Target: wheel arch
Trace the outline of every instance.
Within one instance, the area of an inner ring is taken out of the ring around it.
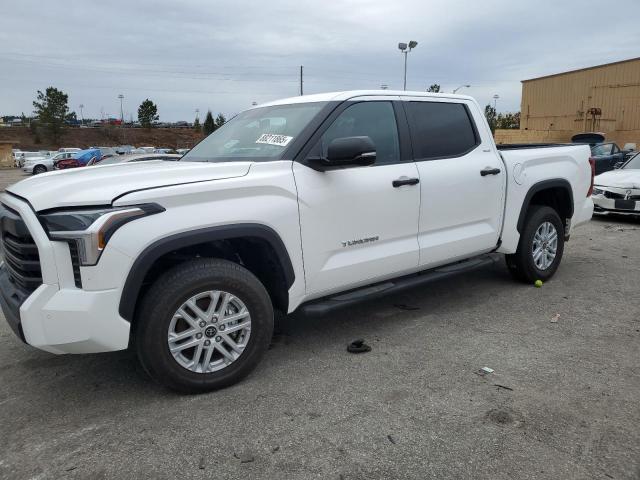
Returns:
[[[517,224],[517,231],[521,234],[523,230],[527,213],[531,205],[546,205],[556,210],[566,224],[566,219],[572,218],[574,213],[574,204],[573,193],[571,185],[567,180],[558,178],[541,181],[536,183],[530,187],[523,201]]]
[[[256,239],[268,245],[274,253],[282,274],[287,291],[295,281],[295,274],[291,260],[283,241],[276,231],[266,225],[249,223],[237,224],[211,227],[178,233],[158,240],[144,249],[134,262],[127,276],[120,299],[119,313],[126,321],[133,322],[138,304],[139,305],[145,279],[154,266],[159,260],[173,252],[202,245],[208,245],[214,242]],[[279,298],[280,303],[288,302],[288,298]],[[286,291],[278,296],[286,295]]]

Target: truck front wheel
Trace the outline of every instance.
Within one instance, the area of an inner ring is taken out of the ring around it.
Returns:
[[[506,255],[506,262],[510,272],[516,279],[528,283],[532,283],[538,280],[546,281],[554,275],[560,263],[563,254],[564,244],[564,229],[561,219],[555,210],[546,206],[532,205],[528,211],[523,230],[519,242],[517,250],[515,254]]]
[[[273,309],[267,290],[252,273],[238,264],[224,260],[199,258],[176,266],[158,278],[144,297],[136,323],[135,344],[138,356],[144,368],[154,380],[172,389],[187,393],[195,393],[219,389],[236,383],[252,371],[268,348],[273,333]]]

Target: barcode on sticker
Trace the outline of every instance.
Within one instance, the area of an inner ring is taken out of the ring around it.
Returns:
[[[293,137],[284,135],[272,134],[262,134],[256,141],[255,143],[270,144],[270,145],[285,146],[293,139]]]

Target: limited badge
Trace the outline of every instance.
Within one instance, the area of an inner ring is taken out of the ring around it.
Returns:
[[[272,134],[268,134],[264,133],[258,138],[255,143],[259,143],[280,146],[285,147],[294,137],[284,135]]]

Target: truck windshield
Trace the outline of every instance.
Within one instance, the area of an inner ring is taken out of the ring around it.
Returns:
[[[239,114],[207,137],[181,158],[180,161],[218,162],[243,160],[260,161],[276,160],[281,158],[288,145],[295,140],[305,127],[320,111],[326,105],[326,101],[295,104],[271,106],[248,110]]]

